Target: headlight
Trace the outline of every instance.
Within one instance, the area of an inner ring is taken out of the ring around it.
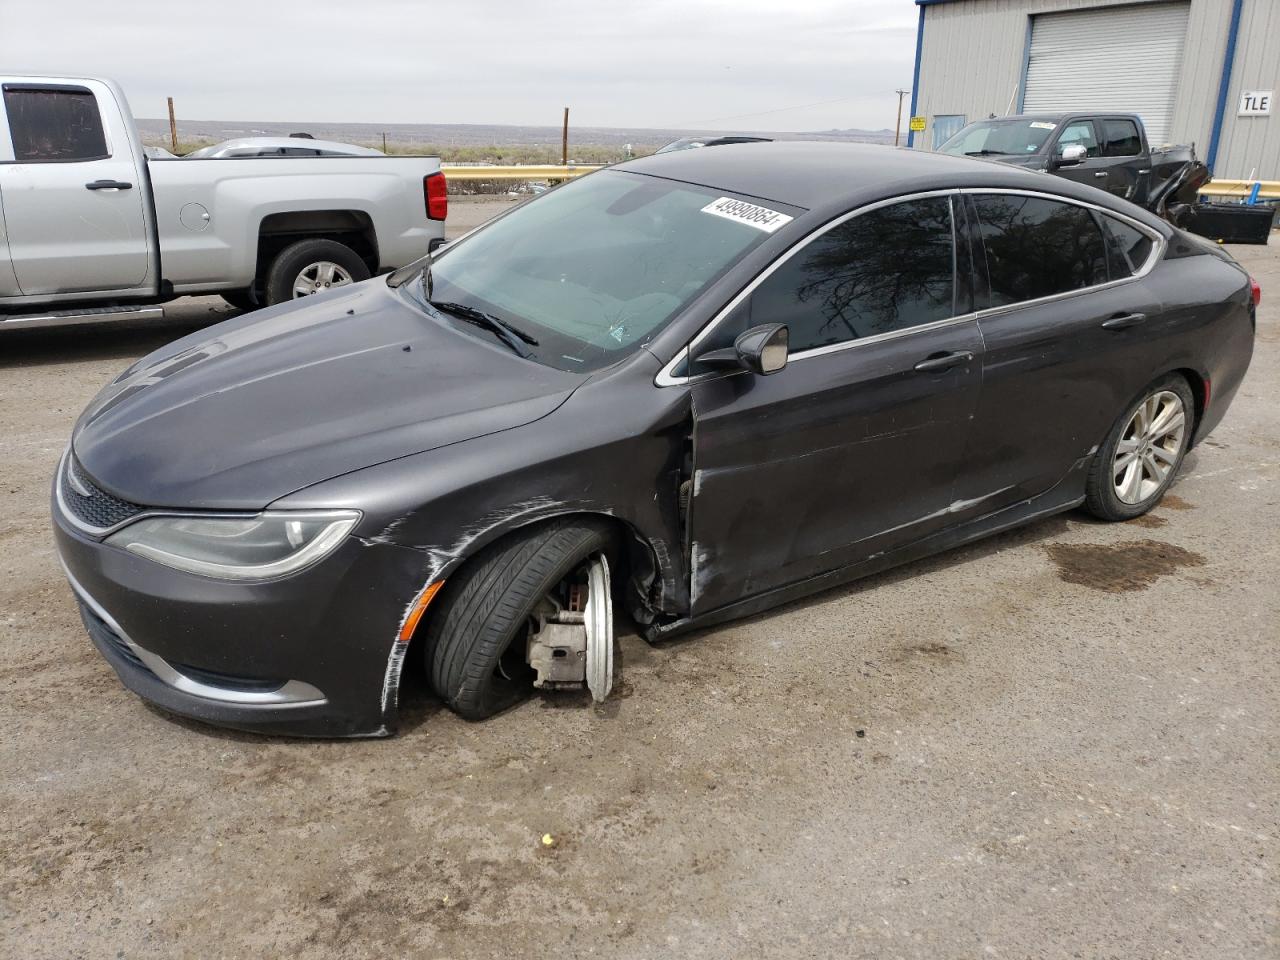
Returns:
[[[135,522],[107,538],[106,542],[179,570],[222,579],[249,580],[273,578],[293,573],[331,553],[355,525],[361,514],[355,511],[291,512],[266,512],[253,517],[152,517]]]

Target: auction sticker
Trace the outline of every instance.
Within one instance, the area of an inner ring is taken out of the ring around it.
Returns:
[[[727,197],[721,197],[701,209],[701,211],[751,226],[768,233],[772,233],[791,222],[792,217],[764,207]]]
[[[1034,121],[1029,124],[1031,128],[1052,130],[1056,128],[1056,124],[1052,122],[1042,121]]]

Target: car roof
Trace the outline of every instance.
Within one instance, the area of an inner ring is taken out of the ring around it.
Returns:
[[[718,146],[714,149],[686,150],[651,156],[619,164],[616,169],[688,182],[814,211],[845,210],[859,204],[894,195],[967,186],[1037,189],[1074,196],[1087,189],[1084,199],[1096,202],[1097,191],[1006,164],[913,149],[870,144],[794,141],[773,142]]]

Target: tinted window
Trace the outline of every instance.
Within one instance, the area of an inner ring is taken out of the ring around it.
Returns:
[[[108,156],[100,115],[93,94],[81,88],[45,89],[4,89],[4,98],[16,160],[20,162],[64,161],[100,159]]]
[[[1057,145],[1057,150],[1060,155],[1065,147],[1071,145],[1081,145],[1086,147],[1087,156],[1092,158],[1100,156],[1100,150],[1093,123],[1089,121],[1075,121],[1065,126]]]
[[[1102,216],[1109,238],[1109,249],[1112,280],[1130,276],[1140,270],[1150,256],[1153,246],[1153,242],[1148,235],[1124,222],[1110,217]]]
[[[1108,281],[1106,250],[1100,228],[1088,209],[1066,203],[1018,195],[978,195],[974,200],[985,250],[990,286],[990,306],[996,306],[1044,297]]]
[[[1141,140],[1136,124],[1127,120],[1102,120],[1101,124],[1103,131],[1103,153],[1108,156],[1133,156],[1141,153]]]
[[[954,285],[953,235],[949,199],[929,198],[896,204],[859,215],[820,236],[784,263],[757,288],[746,303],[720,324],[708,340],[698,344],[697,352],[733,345],[736,335],[749,327],[769,323],[787,324],[791,352],[877,335],[944,319],[953,315]]]

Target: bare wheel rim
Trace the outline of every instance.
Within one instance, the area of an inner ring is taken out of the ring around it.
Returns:
[[[1186,425],[1186,412],[1182,399],[1175,392],[1164,390],[1152,394],[1139,403],[1122,432],[1114,457],[1112,471],[1115,493],[1121,502],[1132,505],[1143,503],[1161,490],[1176,465],[1182,449]]]
[[[330,261],[319,261],[305,266],[297,275],[293,284],[293,297],[297,298],[321,292],[332,287],[350,284],[352,280],[351,274],[340,265]]]

